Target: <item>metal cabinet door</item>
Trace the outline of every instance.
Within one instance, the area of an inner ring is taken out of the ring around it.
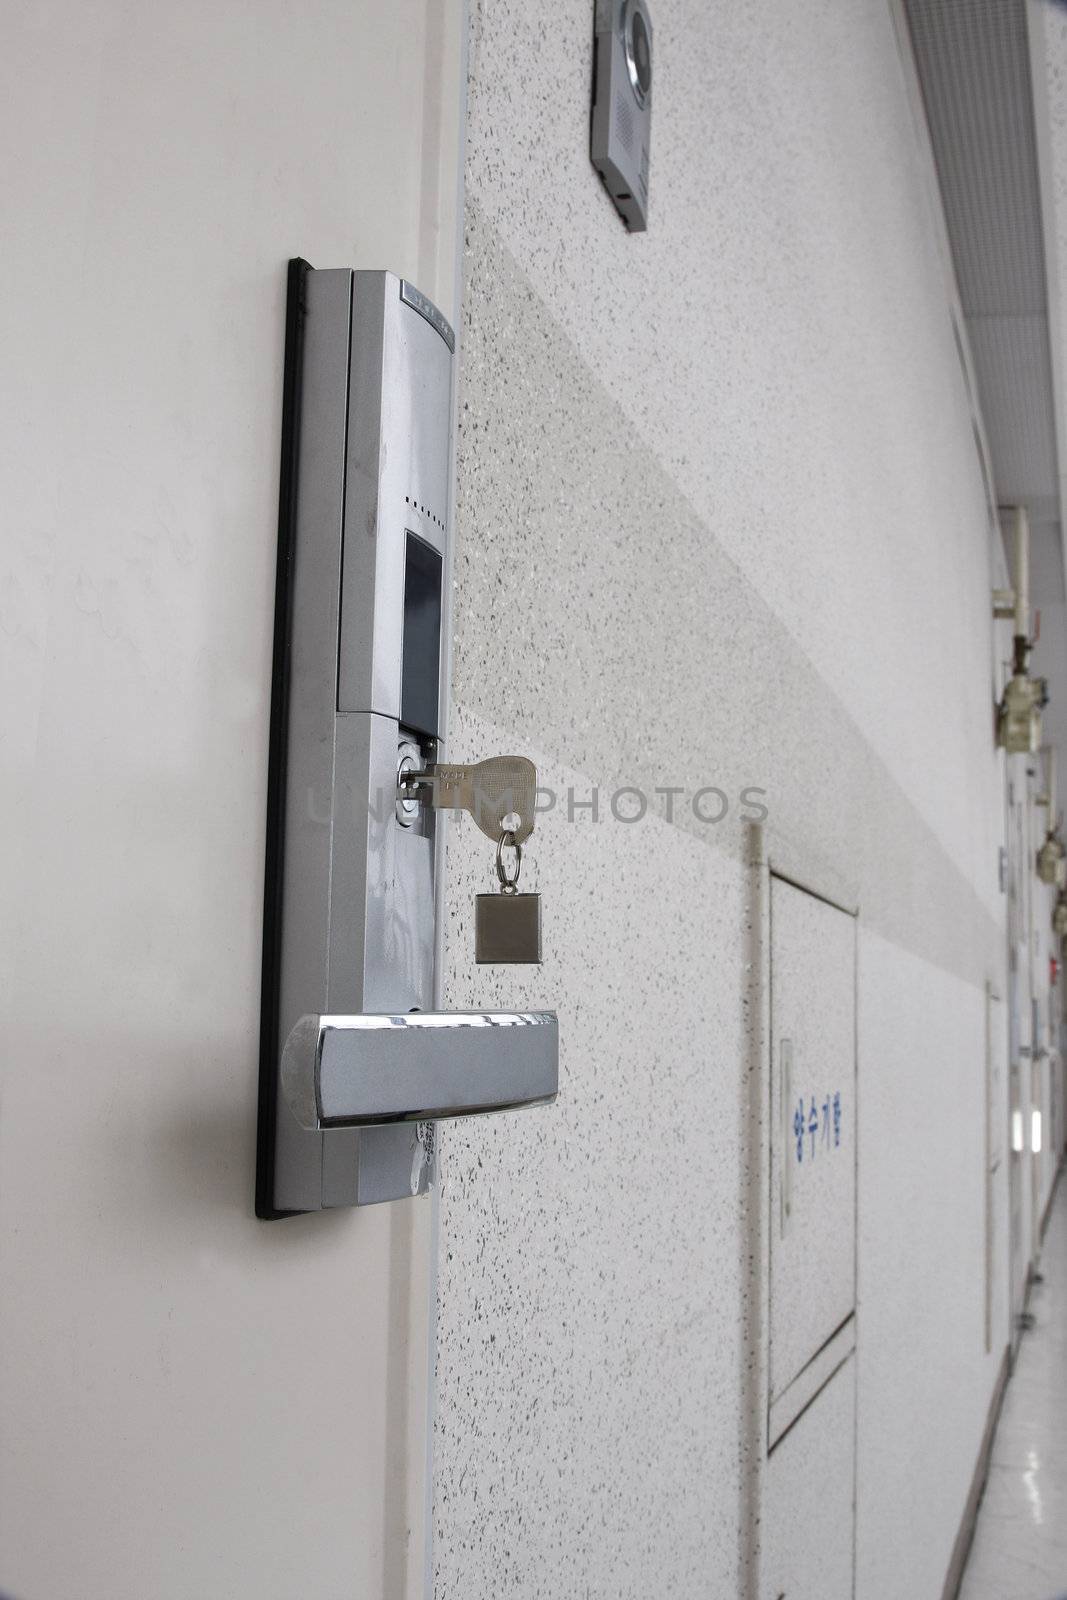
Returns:
[[[1002,1333],[1002,1315],[1007,1299],[1003,1270],[1009,1254],[1008,1219],[1000,1197],[1004,1189],[1003,1171],[1008,1123],[1008,1026],[1004,1002],[987,983],[986,1020],[986,1104],[985,1217],[986,1254],[985,1295],[985,1349],[990,1352]]]
[[[781,878],[771,877],[771,1203],[769,1365],[771,1403],[778,1399],[853,1313],[855,1304],[856,1084],[855,1049],[855,918]]]
[[[768,1460],[759,1593],[762,1600],[851,1600],[854,1586],[855,1358],[851,1356],[780,1441]]]

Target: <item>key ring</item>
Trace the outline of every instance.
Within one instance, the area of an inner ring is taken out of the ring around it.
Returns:
[[[505,831],[498,840],[496,852],[496,870],[502,894],[516,894],[521,869],[522,857],[522,847],[516,840],[513,832]],[[505,869],[503,858],[503,851],[506,846],[514,849],[515,857],[513,875],[509,877]]]

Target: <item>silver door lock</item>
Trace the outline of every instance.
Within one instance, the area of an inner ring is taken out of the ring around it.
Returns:
[[[433,1120],[540,1104],[554,1099],[558,1081],[557,1023],[551,1011],[451,1013],[436,1010],[435,921],[444,852],[434,804],[420,804],[423,787],[441,803],[470,809],[504,855],[532,829],[536,773],[524,757],[480,771],[440,763],[449,509],[454,341],[447,321],[425,296],[389,272],[314,269],[296,260],[289,276],[267,831],[256,1210],[260,1218],[388,1200],[424,1192],[433,1173]]]

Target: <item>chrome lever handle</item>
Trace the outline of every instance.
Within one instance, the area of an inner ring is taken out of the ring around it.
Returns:
[[[293,1028],[283,1049],[280,1076],[285,1099],[301,1126],[316,1130],[442,1119],[490,1113],[550,1102],[558,1093],[558,1025],[554,1012],[414,1012],[400,1015],[305,1016]]]

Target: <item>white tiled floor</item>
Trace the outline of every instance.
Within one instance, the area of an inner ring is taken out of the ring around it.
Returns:
[[[1067,1179],[1060,1180],[1040,1262],[1044,1282],[1033,1286],[1030,1303],[1036,1326],[1024,1334],[1015,1370],[1009,1382],[993,1448],[989,1476],[959,1600],[1050,1600],[1067,1595]]]

